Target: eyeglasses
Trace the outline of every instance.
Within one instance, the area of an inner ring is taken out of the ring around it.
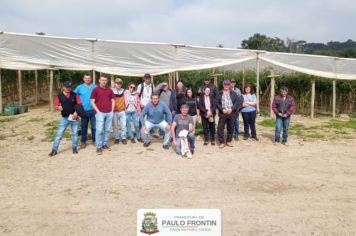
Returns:
[[[130,86],[131,89],[135,89],[135,87],[134,86]]]

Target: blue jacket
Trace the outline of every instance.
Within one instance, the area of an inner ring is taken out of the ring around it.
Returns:
[[[151,102],[146,105],[141,113],[140,118],[141,123],[144,124],[145,117],[147,114],[147,120],[152,123],[154,124],[158,124],[165,120],[170,124],[172,123],[172,114],[170,110],[166,104],[160,101],[159,101],[156,107],[153,106],[152,102]]]

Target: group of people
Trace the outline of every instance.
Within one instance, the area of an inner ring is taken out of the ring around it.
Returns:
[[[176,153],[183,156],[192,157],[195,149],[195,129],[197,122],[201,122],[203,127],[204,145],[215,145],[216,117],[218,113],[217,133],[219,148],[233,147],[232,139],[239,141],[239,117],[241,112],[244,128],[243,139],[259,140],[256,133],[256,96],[251,85],[246,84],[242,92],[236,85],[236,79],[224,80],[222,90],[218,91],[217,87],[212,83],[210,77],[204,78],[204,82],[198,89],[196,94],[192,88],[186,88],[182,81],[177,82],[176,89],[171,89],[166,81],[155,86],[152,82],[151,74],[145,74],[143,83],[137,85],[131,81],[125,90],[123,86],[123,81],[119,78],[115,79],[113,86],[109,88],[107,75],[101,74],[98,85],[93,84],[91,76],[87,73],[83,78],[83,82],[72,91],[72,83],[66,80],[63,84],[63,90],[55,99],[55,109],[60,111],[62,116],[59,125],[49,157],[56,155],[62,138],[67,127],[71,125],[72,145],[72,150],[74,154],[78,153],[78,122],[80,116],[81,122],[81,149],[86,148],[88,137],[88,126],[90,122],[91,138],[96,147],[96,154],[101,155],[104,150],[111,150],[109,143],[110,128],[113,127],[114,144],[127,144],[128,140],[132,143],[141,142],[145,148],[151,145],[151,134],[157,130],[163,138],[163,149],[168,149],[172,140]],[[280,143],[280,132],[283,127],[283,134],[282,143],[287,144],[290,116],[294,113],[295,105],[293,97],[289,96],[287,87],[282,87],[279,95],[274,98],[272,107],[276,117],[275,142]],[[131,128],[135,129],[135,136]]]

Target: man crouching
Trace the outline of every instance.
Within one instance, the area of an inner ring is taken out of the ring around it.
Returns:
[[[182,157],[186,155],[190,159],[193,153],[194,154],[195,143],[194,126],[194,122],[193,117],[188,115],[189,110],[189,106],[186,104],[182,104],[180,110],[181,114],[176,115],[174,118],[172,125],[172,129],[171,129],[173,140],[175,146],[176,152],[178,155],[182,155]]]
[[[171,126],[172,120],[172,114],[170,110],[167,105],[159,100],[159,94],[154,92],[151,96],[151,102],[146,105],[141,113],[140,118],[141,123],[144,124],[141,131],[144,135],[144,147],[148,147],[151,143],[150,135],[150,131],[154,128],[158,127],[162,130],[165,130],[164,136],[163,147],[165,149],[169,149],[170,133]]]

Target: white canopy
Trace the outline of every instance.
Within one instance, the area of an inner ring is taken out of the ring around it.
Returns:
[[[288,69],[317,76],[337,79],[356,80],[356,59],[337,58],[333,57],[300,54],[282,53],[240,49],[201,47],[162,43],[127,42],[123,41],[114,41],[91,39],[68,38],[9,33],[0,33],[0,68],[20,70],[55,69],[76,70],[93,70],[113,74],[129,76],[142,76],[145,72],[155,75],[178,71],[194,70],[226,66],[241,63],[258,59],[267,63]]]

